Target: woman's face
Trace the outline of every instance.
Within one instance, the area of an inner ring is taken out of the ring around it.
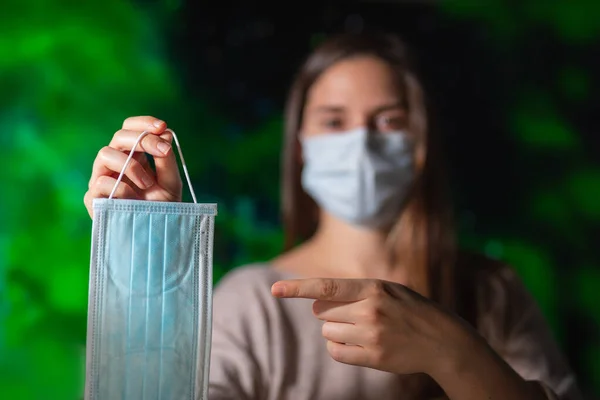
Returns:
[[[341,61],[335,64],[328,69],[317,79],[308,92],[303,116],[301,133],[305,137],[329,133],[344,132],[355,128],[364,127],[381,132],[399,131],[406,128],[407,116],[399,86],[392,69],[387,63],[373,56],[361,56]]]

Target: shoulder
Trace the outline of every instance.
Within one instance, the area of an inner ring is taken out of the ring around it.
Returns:
[[[461,252],[458,258],[457,269],[457,278],[459,287],[470,286],[480,290],[486,288],[488,293],[492,291],[497,294],[510,291],[523,291],[524,287],[517,272],[508,264],[502,261],[489,258],[481,254],[469,252]]]
[[[526,380],[542,382],[546,386],[553,389],[559,398],[580,398],[572,372],[564,358],[544,315],[535,299],[521,279],[518,272],[505,263],[477,255],[471,255],[469,261],[464,264],[462,273],[471,276],[471,284],[475,288],[473,302],[477,304],[477,329],[497,353],[518,373]]]
[[[529,291],[516,271],[509,264],[480,255],[467,254],[461,272],[462,278],[461,285],[469,291],[471,303],[475,306],[473,310],[476,329],[495,346],[505,345],[525,331],[536,332],[547,331],[547,325],[544,317],[534,297]]]
[[[488,279],[496,275],[501,274],[505,270],[510,268],[507,264],[501,261],[493,259],[479,253],[468,251],[460,251],[457,260],[457,272],[462,279],[476,280],[484,279]]]
[[[523,310],[535,305],[535,301],[521,280],[517,272],[508,264],[502,261],[492,259],[481,254],[466,252],[462,252],[459,256],[457,266],[457,293],[459,310],[466,315],[468,320],[479,329],[489,325],[490,320],[494,320],[496,326],[501,323],[507,325],[514,315],[515,310]]]

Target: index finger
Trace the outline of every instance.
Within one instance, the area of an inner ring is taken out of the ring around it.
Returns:
[[[313,278],[307,279],[300,279],[280,281],[275,283],[272,287],[272,293],[275,297],[284,298],[304,298],[333,301],[348,302],[362,300],[368,297],[373,291],[375,284],[373,280],[349,279]]]
[[[126,130],[137,131],[148,131],[155,134],[159,134],[165,131],[167,126],[165,122],[157,118],[150,116],[136,116],[127,118],[123,123],[122,128]]]

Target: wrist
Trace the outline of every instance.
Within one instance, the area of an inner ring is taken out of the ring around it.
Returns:
[[[473,399],[490,398],[490,394],[498,394],[499,398],[522,399],[532,400],[545,398],[545,396],[540,397],[540,391],[535,384],[531,384],[522,378],[498,355],[494,351],[481,336],[467,327],[464,334],[456,341],[449,341],[454,348],[447,351],[447,356],[440,359],[435,368],[431,369],[430,375],[444,391],[449,398],[456,398]]]
[[[470,327],[466,326],[460,321],[452,321],[454,322],[449,330],[444,332],[438,347],[436,356],[432,358],[433,362],[429,369],[428,374],[440,384],[448,379],[454,380],[461,375],[467,374],[470,367],[476,364],[474,357],[480,357],[490,351],[489,347],[485,341],[475,332]]]

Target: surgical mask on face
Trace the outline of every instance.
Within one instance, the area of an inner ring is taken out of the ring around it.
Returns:
[[[209,363],[211,341],[213,224],[216,213],[216,204],[197,204],[177,138],[173,133],[191,192],[195,203],[183,203],[111,199],[134,153],[130,153],[109,199],[95,199],[93,224],[87,337],[86,400],[167,399],[207,399]],[[133,147],[147,134],[144,132]]]
[[[403,131],[386,133],[371,132],[363,127],[348,132],[319,135],[301,139],[304,162],[302,175],[302,186],[321,208],[332,215],[354,225],[375,228],[387,227],[395,221],[405,202],[415,175],[414,162],[414,141]]]

